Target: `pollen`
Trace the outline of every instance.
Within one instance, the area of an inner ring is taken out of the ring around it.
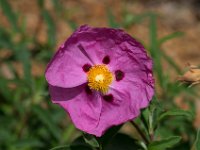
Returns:
[[[91,67],[87,74],[88,74],[87,79],[88,77],[88,87],[89,85],[90,89],[95,90],[102,93],[102,94],[106,94],[109,88],[109,85],[112,83],[113,79],[113,75],[109,70],[106,65],[93,65],[95,66]]]

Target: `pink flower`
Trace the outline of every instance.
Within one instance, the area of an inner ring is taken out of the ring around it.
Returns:
[[[94,28],[86,26],[82,26],[72,34],[72,35],[59,49],[48,65],[45,73],[46,79],[49,85],[49,90],[53,103],[57,103],[67,111],[76,127],[81,130],[93,135],[100,136],[111,126],[118,125],[130,120],[138,116],[141,108],[147,107],[154,94],[154,82],[152,74],[152,61],[148,56],[143,46],[129,35],[122,30],[109,28]]]

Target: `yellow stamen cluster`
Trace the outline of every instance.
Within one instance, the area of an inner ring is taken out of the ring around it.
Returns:
[[[101,92],[101,93],[106,94],[109,88],[109,86],[112,82],[113,80],[113,76],[111,72],[109,70],[106,65],[94,65],[96,66],[91,67],[88,73],[88,85],[90,88],[91,89]]]

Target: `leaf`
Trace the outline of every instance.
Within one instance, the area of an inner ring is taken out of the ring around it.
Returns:
[[[46,126],[55,138],[59,141],[60,139],[60,134],[61,136],[60,132],[61,133],[59,129],[56,125],[54,121],[53,121],[51,116],[49,112],[47,111],[46,111],[40,107],[38,106],[33,106],[33,111],[44,125],[46,125]]]
[[[98,141],[104,145],[104,146],[108,144],[111,139],[112,141],[112,139],[117,133],[121,128],[123,125],[124,124],[120,124],[122,125],[114,126],[108,129],[104,135],[99,138],[98,137]]]
[[[24,80],[25,78],[26,83],[30,84],[32,82],[31,67],[30,56],[30,52],[24,48],[22,47],[20,54],[20,55],[18,54],[19,59],[23,64]]]
[[[36,139],[24,139],[20,140],[12,144],[14,147],[26,149],[24,148],[29,148],[32,147],[30,148],[37,147],[41,147],[45,145],[40,141]]]
[[[145,130],[146,131],[148,132],[149,136],[154,134],[156,127],[157,129],[156,121],[158,117],[158,115],[162,109],[162,105],[159,102],[156,96],[155,95],[152,99],[150,104],[148,108],[142,109],[142,112],[140,118],[142,120],[142,124],[144,124]]]
[[[56,39],[55,41],[56,33],[56,26],[53,19],[50,14],[47,10],[43,10],[42,12],[43,16],[44,19],[46,24],[47,24],[47,28],[48,32],[47,30],[48,36],[48,44],[49,44],[51,48],[55,46],[55,43]]]
[[[44,8],[44,0],[37,0],[37,3],[41,10],[42,9]]]
[[[181,74],[181,70],[178,66],[173,60],[173,58],[169,57],[163,50],[161,54],[162,56],[169,64],[170,65],[173,67],[178,74]]]
[[[0,5],[3,11],[3,12],[7,18],[10,23],[10,24],[16,32],[18,30],[17,21],[17,17],[13,11],[13,10],[7,0],[0,0]]]
[[[171,148],[177,144],[181,141],[181,137],[177,136],[173,136],[171,137],[170,137],[166,139],[164,139],[160,141],[155,141],[148,146],[148,150],[166,150],[167,148]]]
[[[2,76],[0,74],[0,93],[1,99],[6,99],[4,100],[10,101],[12,99],[13,95],[9,93],[11,93],[11,92],[9,88],[8,87],[8,80],[7,80]],[[6,89],[8,90],[5,90]]]
[[[200,150],[200,128],[197,133],[196,139],[192,150]]]
[[[150,48],[150,52],[153,58],[157,53],[157,26],[156,22],[157,16],[154,14],[153,13],[150,17],[149,30],[149,36],[150,44],[149,42]]]
[[[74,132],[76,129],[73,124],[69,124],[67,128],[63,131],[63,135],[61,141],[64,142],[69,142],[71,138],[71,137],[74,133]]]
[[[141,23],[145,18],[150,17],[151,17],[152,13],[150,12],[146,12],[141,14],[133,15],[127,12],[126,11],[123,17],[122,26],[126,27],[127,28],[128,28],[132,25],[137,23]]]
[[[120,26],[116,21],[114,16],[111,10],[108,10],[107,12],[108,22],[110,27],[115,28],[119,28]]]
[[[57,146],[53,148],[49,149],[52,150],[71,150],[69,145],[64,145],[62,146]]]
[[[190,119],[195,117],[193,115],[190,111],[188,111],[177,109],[173,109],[171,110],[170,110],[161,114],[158,119],[158,121],[160,121],[164,119],[169,116],[184,116]]]
[[[61,14],[62,13],[64,8],[60,0],[51,0],[53,4],[55,12],[58,14],[60,13]]]
[[[78,138],[73,141],[70,147],[71,149],[69,150],[93,150],[88,143],[86,143],[83,137],[84,136],[79,136]]]
[[[91,146],[97,148],[95,147],[99,147],[99,143],[98,142],[94,136],[86,133],[83,134],[83,135],[85,142]]]
[[[154,64],[154,70],[156,71],[160,85],[162,88],[166,88],[164,86],[164,81],[165,81],[164,77],[162,64],[161,61],[161,51],[158,46],[157,31],[157,26],[156,22],[157,18],[156,14],[152,14],[150,15],[149,32],[149,36],[150,44],[149,42],[150,47],[150,51],[151,55],[153,58],[155,63]]]
[[[175,38],[185,35],[184,34],[183,32],[175,32],[173,33],[168,35],[162,38],[158,41],[159,46],[164,43],[167,42],[167,41],[172,39]]]
[[[66,22],[73,31],[75,31],[76,30],[78,26],[76,22],[72,20],[67,20]]]
[[[119,133],[115,136],[114,136],[110,143],[106,146],[104,150],[142,150],[142,148],[139,144],[138,141],[127,135],[125,134]]]

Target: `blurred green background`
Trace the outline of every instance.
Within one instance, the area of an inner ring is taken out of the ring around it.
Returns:
[[[194,116],[189,118],[181,116],[176,118],[167,115],[159,123],[155,121],[155,125],[157,129],[155,132],[155,138],[159,140],[163,137],[177,135],[182,136],[182,142],[174,149],[187,150],[193,145],[195,140],[197,129],[200,125],[200,117],[199,87],[188,88],[187,85],[181,85],[177,81],[177,77],[184,73],[187,69],[187,63],[194,65],[200,65],[200,43],[199,39],[200,31],[200,4],[198,0],[176,0],[101,0],[36,0],[32,1],[22,0],[0,0],[0,149],[5,150],[25,149],[29,150],[36,149],[49,149],[56,146],[70,143],[81,134],[71,123],[69,118],[61,107],[52,104],[49,97],[47,84],[44,77],[45,68],[50,59],[58,48],[72,33],[79,26],[85,24],[92,26],[122,28],[127,32],[144,44],[154,61],[154,74],[156,78],[156,96],[160,105],[158,113],[179,108],[190,111]],[[120,132],[126,133],[133,137],[141,138],[136,132],[127,122],[120,130]],[[135,121],[140,123],[139,119]]]

